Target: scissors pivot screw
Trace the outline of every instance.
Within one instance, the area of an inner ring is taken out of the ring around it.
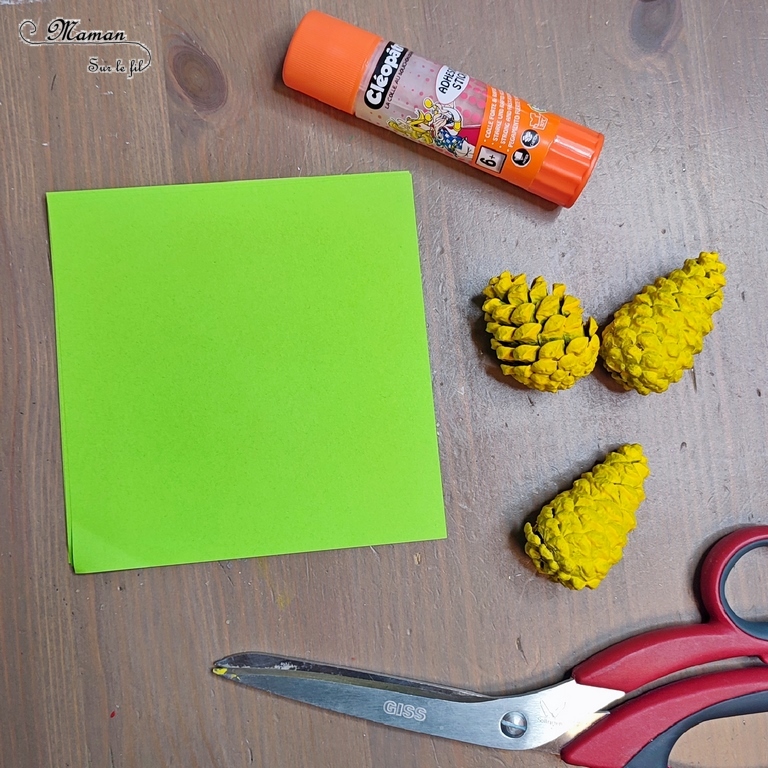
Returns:
[[[519,738],[523,736],[527,730],[528,726],[526,717],[521,712],[507,712],[502,718],[500,725],[502,732],[507,736],[511,738]]]

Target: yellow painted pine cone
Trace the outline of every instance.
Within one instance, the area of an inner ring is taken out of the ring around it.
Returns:
[[[640,293],[616,312],[613,320],[603,331],[600,355],[612,377],[628,390],[633,389],[644,395],[662,392],[681,378],[685,370],[693,367],[693,357],[701,351],[704,338],[713,328],[712,314],[722,307],[726,266],[720,261],[717,253],[702,252],[697,259],[687,259],[683,267],[657,279],[654,284],[645,286]]]
[[[575,481],[572,488],[559,494],[541,510],[534,525],[527,523],[524,529],[526,540],[525,550],[539,572],[571,589],[596,588],[614,565],[621,559],[628,535],[636,526],[635,512],[645,498],[643,483],[650,471],[640,444],[628,444],[609,454],[604,461]]]
[[[551,294],[543,277],[536,277],[528,289],[525,274],[513,275],[506,271],[497,277],[492,277],[484,291],[486,299],[483,305],[488,332],[492,335],[491,345],[501,363],[502,371],[524,385],[542,391],[554,392],[572,387],[577,380],[589,374],[595,366],[599,349],[596,321],[590,317],[585,326],[582,308],[578,299],[566,294],[565,284],[553,284]]]

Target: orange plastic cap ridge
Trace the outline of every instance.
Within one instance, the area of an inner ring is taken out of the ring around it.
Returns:
[[[283,80],[287,86],[353,115],[357,93],[367,65],[379,44],[383,42],[383,38],[341,20],[313,9],[305,15],[299,24],[291,40],[283,66]]]
[[[527,190],[563,207],[570,208],[579,196],[587,182],[595,166],[604,142],[604,135],[566,119],[561,118],[556,135],[537,175]]]

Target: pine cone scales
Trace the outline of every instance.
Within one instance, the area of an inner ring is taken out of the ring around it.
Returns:
[[[581,476],[570,489],[559,494],[541,510],[534,526],[527,522],[524,529],[526,540],[525,550],[539,572],[571,589],[596,588],[614,564],[620,560],[629,533],[636,525],[635,512],[645,498],[643,483],[649,472],[647,461],[639,444],[630,444],[610,453],[603,462]]]
[[[682,267],[649,285],[616,312],[613,320],[603,332],[600,354],[611,376],[626,389],[634,389],[643,395],[662,392],[681,378],[685,370],[693,367],[693,357],[702,350],[704,337],[713,329],[712,315],[722,307],[725,266],[717,253],[702,252],[697,259],[687,259]]]
[[[538,277],[527,287],[525,274],[514,276],[505,271],[497,277],[492,277],[483,293],[487,298],[483,305],[488,332],[492,334],[491,345],[501,363],[502,371],[524,385],[543,391],[553,392],[571,387],[580,378],[589,374],[595,365],[599,348],[596,321],[590,317],[585,327],[582,308],[578,299],[566,294],[565,284],[553,284],[551,294],[543,277]]]

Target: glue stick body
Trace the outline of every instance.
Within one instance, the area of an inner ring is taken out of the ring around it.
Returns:
[[[405,47],[315,10],[306,14],[295,31],[284,62],[283,78],[286,85],[346,112],[390,130],[518,186],[559,205],[571,207],[581,193],[595,165],[604,141],[602,134],[531,105],[521,99],[478,80],[454,68],[429,61]]]

